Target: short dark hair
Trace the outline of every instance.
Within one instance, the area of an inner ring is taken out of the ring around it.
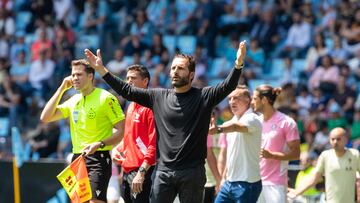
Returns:
[[[274,105],[275,101],[277,97],[281,92],[281,88],[275,88],[269,85],[263,84],[265,85],[261,85],[256,88],[256,91],[259,92],[260,98],[265,97],[266,97],[270,105]]]
[[[150,74],[147,68],[144,66],[140,64],[135,64],[127,67],[127,71],[135,71],[139,72],[140,77],[143,79],[148,78],[148,85],[150,82]]]
[[[189,63],[188,68],[190,72],[195,72],[195,60],[193,56],[187,54],[181,53],[176,53],[175,58],[183,58],[187,59]]]
[[[71,67],[76,66],[77,66],[81,65],[85,67],[85,69],[86,73],[95,75],[95,71],[90,65],[88,61],[84,59],[79,59],[77,60],[72,60],[71,63]]]

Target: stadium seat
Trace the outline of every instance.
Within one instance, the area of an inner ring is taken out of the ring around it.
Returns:
[[[293,69],[295,70],[296,74],[296,75],[300,76],[299,75],[303,70],[304,72],[305,66],[305,59],[294,59],[292,65]]]
[[[220,73],[223,72],[230,71],[231,67],[231,64],[223,57],[219,58],[216,58],[212,61],[208,75],[210,78],[214,78],[219,77]]]
[[[75,57],[78,58],[83,58],[84,56],[84,49],[87,48],[91,49],[95,49],[99,47],[99,36],[97,35],[83,35],[78,37],[78,40],[75,45]]]
[[[223,50],[226,50],[230,45],[230,38],[226,36],[218,36],[216,40],[216,55],[220,57],[224,57],[225,55],[225,51]]]
[[[280,81],[275,79],[267,79],[269,80],[261,79],[250,79],[248,82],[248,84],[250,91],[254,91],[255,90],[257,86],[265,84],[271,85],[273,87],[279,87],[280,85]]]
[[[179,36],[177,42],[177,46],[180,50],[180,52],[188,54],[193,54],[195,52],[196,46],[196,37],[194,36]]]
[[[225,80],[221,78],[212,78],[214,79],[210,79],[208,85],[210,86],[214,86],[218,84],[223,81]]]
[[[5,117],[1,117],[0,120],[0,137],[4,137],[9,136],[9,125],[10,123],[9,118]]]
[[[175,52],[176,44],[176,37],[172,35],[164,35],[163,38],[163,43],[166,48],[167,48],[171,55],[172,54]]]
[[[17,32],[19,30],[25,30],[26,26],[30,23],[32,15],[31,12],[23,11],[16,14],[15,24]]]
[[[285,66],[284,68],[284,64],[283,59],[279,58],[274,58],[276,59],[273,59],[270,72],[269,73],[267,76],[269,76],[269,77],[274,79],[278,79],[282,76]]]

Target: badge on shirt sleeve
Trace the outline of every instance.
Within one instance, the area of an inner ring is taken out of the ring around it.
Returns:
[[[73,114],[73,119],[76,124],[78,120],[79,111],[78,113],[78,111],[74,111]]]

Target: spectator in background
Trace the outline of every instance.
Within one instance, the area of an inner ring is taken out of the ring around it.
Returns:
[[[297,189],[301,188],[303,182],[310,178],[314,172],[317,158],[317,156],[313,154],[307,152],[303,152],[300,157],[301,165],[302,168],[296,178],[295,189]],[[300,196],[295,199],[296,202],[312,202],[317,200],[318,201],[320,197],[320,193],[315,186],[308,188],[301,196]]]
[[[262,137],[262,143],[260,155],[261,158],[260,165],[261,176],[263,188],[259,200],[260,203],[267,202],[287,202],[286,193],[288,181],[287,179],[288,173],[288,160],[298,160],[300,155],[300,139],[296,122],[288,116],[280,112],[274,108],[274,103],[281,90],[280,88],[274,88],[268,85],[260,85],[255,90],[253,94],[252,105],[254,111],[262,113],[261,119],[263,120]]]
[[[330,56],[326,55],[320,58],[320,64],[315,70],[310,77],[308,84],[308,85],[311,91],[315,88],[320,88],[326,98],[329,99],[335,90],[336,89],[336,85],[339,79],[339,70],[337,66],[333,64],[332,58]]]
[[[280,84],[283,85],[289,84],[289,83],[294,85],[296,86],[299,82],[299,77],[296,70],[295,69],[293,65],[293,59],[292,61],[291,57],[285,57],[283,60],[284,66],[283,75],[280,80],[281,80]]]
[[[29,74],[29,81],[36,92],[36,96],[37,96],[43,99],[47,99],[44,97],[49,93],[50,87],[50,82],[52,78],[55,69],[55,65],[54,61],[48,58],[47,55],[47,49],[44,49],[40,51],[39,55],[39,59],[36,60],[31,63]]]
[[[55,0],[53,3],[56,21],[59,22],[63,21],[67,26],[72,26],[76,21],[76,13],[75,7],[72,2],[71,0]]]
[[[311,109],[311,104],[312,98],[311,94],[309,94],[308,88],[305,86],[303,85],[299,87],[299,93],[296,97],[296,102],[298,109],[299,114],[301,118],[305,118],[309,113],[310,107]]]
[[[308,189],[313,186],[321,180],[323,175],[325,178],[325,191],[326,201],[339,203],[344,202],[355,202],[356,180],[356,172],[360,172],[360,158],[359,151],[354,149],[349,149],[345,147],[347,141],[346,132],[343,128],[336,127],[330,132],[329,139],[332,148],[321,153],[316,166],[315,171],[310,178],[302,182],[300,187],[295,190],[290,189],[288,195],[290,198],[294,198],[303,193]]]
[[[318,32],[315,36],[314,45],[310,47],[307,53],[305,61],[305,71],[309,73],[309,74],[314,71],[317,65],[318,59],[323,56],[329,53],[327,52],[329,51],[325,44],[325,40],[323,34],[319,33]]]
[[[98,0],[100,1],[92,0],[86,0],[84,8],[84,22],[81,22],[83,27],[82,27],[85,33],[90,34],[99,34],[100,39],[105,36],[102,35],[104,31],[105,25],[105,21],[107,20],[108,14],[108,5],[106,1],[104,0]]]
[[[140,41],[148,46],[150,46],[152,43],[153,29],[151,24],[148,20],[146,14],[147,13],[143,10],[141,9],[137,11],[135,15],[135,21],[131,24],[130,29],[130,35],[137,35]]]
[[[329,144],[329,130],[328,126],[327,121],[323,120],[319,120],[317,126],[318,126],[313,143],[310,149],[309,148],[309,152],[314,153],[318,154],[319,156],[321,152],[330,148],[331,147]]]
[[[21,51],[25,51],[26,57],[26,61],[28,62],[30,58],[31,54],[30,53],[30,49],[29,44],[25,43],[25,33],[21,31],[17,31],[19,32],[16,32],[15,37],[16,38],[14,43],[11,45],[10,50],[10,58],[12,63],[16,61],[18,58],[18,53]]]
[[[137,35],[131,35],[131,36],[124,38],[121,42],[120,46],[123,48],[125,57],[126,56],[131,56],[135,54],[136,53],[140,54],[144,52],[144,50],[146,50],[148,46],[140,40],[139,36]]]
[[[340,35],[346,39],[346,42],[345,47],[350,53],[354,54],[360,50],[360,8],[357,8],[353,15],[351,20],[342,25],[342,26],[340,29]]]
[[[249,11],[248,0],[225,0],[223,4],[223,8],[224,12],[220,17],[219,21],[219,25],[220,33],[223,34],[231,34],[229,35],[236,34],[240,34],[247,31],[249,24],[248,26],[249,20],[248,22]]]
[[[15,23],[13,18],[9,15],[9,11],[7,11],[4,7],[0,7],[0,29],[3,36],[4,34],[4,40],[9,41],[11,41],[13,36],[15,33]]]
[[[175,0],[176,23],[175,32],[176,35],[192,35],[194,34],[196,29],[195,24],[195,11],[198,5],[197,1],[193,0]]]
[[[42,158],[55,158],[57,153],[57,149],[60,135],[60,130],[59,125],[57,122],[51,123],[43,123],[39,122],[37,127],[33,131],[29,131],[26,135],[29,140],[28,143],[31,147],[32,155],[33,159]]]
[[[357,109],[354,113],[354,116],[353,121],[351,127],[351,134],[350,138],[352,142],[353,146],[353,148],[358,149],[360,150],[360,117],[360,111],[358,110]]]
[[[168,7],[168,1],[166,0],[152,0],[154,1],[150,1],[146,9],[146,14],[151,24],[154,25],[155,29],[163,33],[165,24],[166,24],[167,11]]]
[[[5,117],[9,118],[9,127],[17,126],[18,118],[18,114],[20,113],[19,109],[21,106],[21,102],[22,98],[20,89],[16,84],[11,81],[11,79],[10,75],[6,72],[5,72],[2,79],[0,79],[0,117]]]
[[[289,56],[292,58],[301,58],[305,57],[306,52],[308,49],[310,45],[311,41],[311,26],[308,22],[304,21],[302,16],[300,12],[296,11],[292,14],[292,16],[293,23],[291,26],[288,32],[284,47],[283,47],[281,51],[280,56],[284,57],[285,56]]]
[[[49,39],[48,39],[47,35],[46,30],[42,29],[39,34],[39,38],[34,42],[33,43],[31,46],[32,61],[35,61],[39,59],[41,54],[39,53],[46,49],[50,51],[51,49],[52,51],[53,42]],[[50,52],[49,52],[45,54],[50,54]]]
[[[157,64],[161,62],[165,62],[166,64],[170,61],[169,56],[168,50],[166,47],[163,42],[163,37],[161,33],[155,33],[152,38],[152,43],[150,47],[151,57],[152,62],[155,64]]]
[[[271,52],[273,51],[277,44],[279,40],[279,36],[278,31],[279,27],[274,17],[273,10],[274,9],[268,8],[262,11],[260,18],[258,21],[256,21],[251,30],[250,33],[251,38],[254,38],[258,40],[259,44],[263,49],[265,54],[266,54],[266,57],[269,57]]]
[[[109,69],[111,71],[118,76],[120,76],[121,77],[126,75],[126,68],[129,64],[124,60],[124,52],[122,49],[118,48],[117,48],[114,53],[114,58],[108,62],[107,66]]]
[[[18,60],[14,61],[10,69],[10,74],[13,82],[17,84],[20,88],[23,94],[27,97],[32,95],[32,87],[29,81],[30,64],[26,60],[26,51],[22,50],[18,52],[17,59]]]
[[[0,57],[3,58],[7,58],[9,55],[10,46],[8,41],[6,40],[6,36],[5,34],[0,32]]]
[[[334,91],[333,97],[336,102],[340,107],[343,114],[346,120],[350,123],[352,122],[354,110],[354,106],[356,98],[356,92],[351,89],[346,83],[346,77],[342,75],[340,75],[338,81],[336,85],[336,91]]]
[[[61,21],[57,23],[54,30],[55,30],[55,38],[54,43],[56,51],[56,57],[64,55],[63,52],[66,50],[64,49],[69,49],[73,52],[74,47],[75,43],[75,35],[71,29],[71,28],[66,25],[64,21]]]
[[[196,80],[202,77],[207,77],[208,65],[208,58],[204,51],[203,47],[201,45],[197,45],[195,51],[194,55],[196,62],[196,67],[197,67],[195,71],[195,80]]]
[[[331,50],[329,51],[329,55],[332,57],[335,64],[339,65],[343,63],[347,60],[349,56],[349,52],[343,47],[342,43],[342,39],[339,35],[335,35],[332,39],[333,43],[333,46]]]
[[[345,129],[347,128],[348,124],[348,123],[344,116],[343,115],[343,111],[342,113],[341,108],[333,99],[329,101],[327,105],[327,110],[329,111],[329,115],[327,121],[329,131],[337,127],[341,127]]]
[[[198,30],[196,34],[197,40],[202,46],[206,48],[208,57],[216,57],[216,52],[215,41],[217,29],[217,22],[218,11],[217,4],[212,0],[203,0],[201,1],[200,1],[196,11],[196,15],[197,23]]]
[[[260,46],[259,48],[259,43],[257,39],[254,38],[250,40],[250,45],[247,57],[246,56],[245,62],[246,62],[250,69],[256,73],[256,75],[261,75],[263,72],[264,67],[265,63],[265,54],[262,48]]]

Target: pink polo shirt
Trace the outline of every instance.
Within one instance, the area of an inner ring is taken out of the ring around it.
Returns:
[[[263,121],[262,136],[262,148],[270,151],[281,152],[285,152],[288,150],[287,146],[287,142],[295,140],[299,140],[299,135],[296,122],[288,116],[278,111],[276,111],[270,119],[266,121]],[[287,186],[287,181],[288,161],[283,161],[272,159],[266,159],[262,158],[260,162],[260,166],[262,182],[263,185],[282,185]],[[263,115],[261,118],[263,119]]]

